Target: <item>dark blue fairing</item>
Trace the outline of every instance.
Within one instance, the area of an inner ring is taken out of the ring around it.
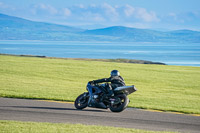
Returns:
[[[97,95],[102,92],[100,88],[96,86],[94,86],[89,83],[87,85],[87,89],[89,93],[90,98],[89,98],[88,102],[88,106],[91,107],[101,108],[106,109],[107,108],[105,104],[101,102],[97,102],[94,97],[94,95]]]

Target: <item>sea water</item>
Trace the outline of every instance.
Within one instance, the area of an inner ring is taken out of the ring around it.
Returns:
[[[56,41],[35,41],[9,40],[7,41],[0,41],[0,53],[6,54],[29,55],[47,56],[52,57],[75,58],[82,58],[105,59],[116,59],[118,58],[129,59],[146,60],[156,62],[160,62],[165,63],[169,65],[173,65],[196,66],[200,66],[200,43],[166,43],[132,42],[133,43],[121,42],[117,43],[111,42],[78,42]]]

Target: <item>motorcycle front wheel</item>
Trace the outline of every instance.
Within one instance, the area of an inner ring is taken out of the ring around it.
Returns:
[[[74,106],[78,109],[82,109],[87,107],[88,103],[88,99],[85,95],[84,97],[84,93],[80,95],[76,98],[76,99],[74,103]]]
[[[121,100],[116,104],[112,104],[111,102],[110,106],[110,110],[113,112],[120,112],[124,110],[127,106],[129,101],[126,95],[125,94],[122,94],[115,96],[115,99]]]

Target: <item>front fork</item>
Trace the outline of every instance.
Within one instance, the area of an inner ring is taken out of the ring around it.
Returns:
[[[87,88],[87,89],[89,93],[89,94],[88,107],[90,105],[93,97],[92,89],[91,88]]]
[[[89,92],[88,94],[88,92],[84,92],[83,95],[83,97],[81,97],[85,100],[84,101],[88,99]]]

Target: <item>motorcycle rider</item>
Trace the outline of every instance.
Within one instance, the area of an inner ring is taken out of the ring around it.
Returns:
[[[107,90],[107,94],[108,92],[107,96],[114,96],[113,89],[114,89],[121,86],[125,86],[125,84],[124,80],[120,75],[119,71],[117,70],[112,70],[110,74],[111,76],[109,78],[105,78],[96,80],[90,81],[90,83],[95,83],[93,84],[107,82],[111,82],[111,84],[107,83],[104,85],[106,85],[105,87]]]

